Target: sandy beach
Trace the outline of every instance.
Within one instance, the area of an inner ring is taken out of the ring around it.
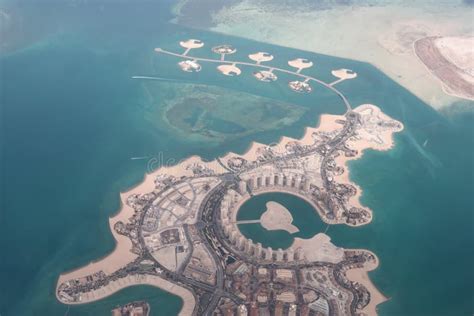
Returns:
[[[363,284],[371,294],[371,299],[369,303],[362,311],[366,313],[370,316],[377,316],[377,305],[378,305],[388,300],[375,286],[370,279],[368,272],[376,269],[379,265],[379,261],[377,256],[372,253],[376,259],[376,263],[367,262],[364,268],[359,268],[351,269],[346,271],[346,275],[349,280]],[[361,251],[368,252],[367,250],[355,249]]]
[[[223,157],[206,163],[199,156],[193,156],[178,162],[151,161],[151,167],[159,167],[151,173],[146,175],[142,182],[120,196],[122,205],[120,211],[108,220],[111,230],[117,243],[114,251],[100,260],[81,268],[61,275],[57,283],[58,289],[62,283],[74,279],[78,279],[102,272],[109,275],[136,259],[137,255],[131,252],[132,243],[129,238],[119,234],[113,229],[117,222],[129,223],[135,212],[126,202],[127,198],[134,195],[142,195],[157,190],[157,184],[156,179],[173,177],[180,178],[193,177],[196,171],[208,174],[221,174],[229,171],[224,168],[230,158],[242,158],[251,163],[257,160],[264,151],[269,149],[268,145],[252,142],[245,153],[241,155],[230,152]],[[392,120],[377,107],[369,104],[363,104],[354,109],[360,116],[361,125],[356,129],[356,133],[346,142],[348,147],[358,151],[357,155],[349,158],[341,154],[336,160],[337,164],[343,166],[346,171],[336,179],[339,183],[355,184],[350,182],[346,164],[349,159],[356,159],[360,157],[364,149],[389,150],[393,145],[392,133],[403,129],[402,125]],[[148,284],[153,285],[181,297],[185,303],[182,313],[189,314],[193,311],[195,303],[193,295],[190,291],[157,276],[141,275],[130,276],[113,280],[108,284],[96,290],[89,291],[82,296],[81,300],[71,304],[81,304],[97,300],[110,295],[127,286],[138,284]],[[333,245],[327,235],[320,233],[309,239],[296,238],[290,247],[294,252],[298,248],[302,249],[306,259],[312,261],[324,261],[337,263],[343,259],[343,249]],[[277,154],[288,153],[288,146],[301,145],[313,145],[316,132],[322,132],[326,135],[335,135],[344,127],[343,122],[346,118],[341,115],[322,115],[317,127],[306,127],[304,136],[299,140],[282,136],[278,144],[272,144],[271,149]],[[261,216],[262,225],[269,229],[280,229],[284,228],[291,233],[297,232],[298,228],[291,224],[293,219],[291,213],[279,204],[273,205],[270,201],[267,205],[268,211]],[[288,192],[302,198],[310,203],[325,222],[331,222],[322,212],[315,202],[300,192],[300,188],[286,185],[276,185],[271,187],[263,186],[254,189],[256,194],[267,192]],[[374,298],[371,302],[374,308],[381,301],[383,297],[368,280],[365,269],[360,271],[356,269],[350,275],[369,287],[370,292],[374,291]],[[242,196],[235,193],[237,199],[231,215],[232,221],[236,222],[237,212],[240,207],[251,196],[246,193]],[[362,191],[357,186],[357,194],[350,199],[348,206],[362,207],[359,200]],[[193,225],[196,221],[196,217],[191,216],[187,223]],[[312,167],[319,170],[320,164]],[[372,308],[366,307],[370,314]],[[251,172],[246,176],[252,176]]]
[[[344,166],[344,173],[333,178],[339,183],[351,184],[351,185],[355,186],[357,191],[355,195],[350,198],[350,204],[360,208],[364,208],[360,201],[363,192],[361,188],[355,183],[350,180],[350,170],[347,165],[347,162],[351,160],[356,160],[360,158],[363,154],[365,150],[370,149],[381,151],[386,151],[391,149],[394,145],[393,133],[386,131],[380,135],[382,143],[374,142],[363,138],[355,139],[347,141],[348,146],[352,149],[357,150],[357,155],[351,157],[347,157],[343,155],[336,157],[335,161],[338,166]],[[379,115],[387,118],[389,117],[380,112]],[[371,218],[373,215],[372,210],[370,214]],[[363,106],[366,106],[362,105],[359,109]]]
[[[474,100],[474,37],[425,37],[414,42],[414,49],[417,56],[434,78],[440,81],[442,89],[447,94],[469,100]]]
[[[126,202],[127,197],[134,194],[143,194],[151,192],[155,190],[155,185],[154,180],[157,175],[165,173],[170,174],[187,173],[192,171],[182,170],[181,164],[175,166],[163,167],[145,176],[142,182],[129,190],[120,194],[121,203],[121,207],[117,213],[109,219],[109,223],[110,229],[116,241],[116,246],[113,252],[100,259],[80,268],[67,272],[61,274],[57,282],[56,296],[58,293],[57,289],[61,284],[69,280],[81,278],[102,271],[107,274],[111,274],[136,259],[138,256],[131,252],[132,246],[132,242],[128,237],[118,234],[113,228],[116,222],[128,223],[135,211]],[[82,301],[75,304],[81,304],[90,302],[107,297],[124,288],[132,285],[147,284],[155,286],[181,297],[184,303],[180,315],[191,315],[194,307],[194,297],[190,291],[159,277],[153,276],[142,276],[130,277],[111,282],[109,285],[98,290],[85,295]],[[193,156],[185,160],[187,164],[203,160],[196,156]]]

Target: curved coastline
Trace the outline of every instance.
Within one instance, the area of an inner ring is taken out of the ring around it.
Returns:
[[[349,280],[363,284],[368,289],[372,296],[370,303],[362,310],[370,315],[376,315],[376,307],[384,302],[388,300],[373,283],[367,273],[378,268],[380,262],[378,257],[370,250],[354,248],[354,249],[345,248],[346,251],[363,251],[369,253],[375,257],[375,263],[368,264],[363,268],[356,268],[347,270],[346,275]],[[268,193],[285,193],[294,195],[308,202],[316,210],[318,209],[315,203],[303,195],[296,192],[283,188],[274,188],[258,192],[255,196],[256,196]],[[309,242],[320,233],[316,233],[313,237],[305,239],[301,238],[294,238],[292,244],[287,248],[282,250],[287,250],[291,248],[295,249],[300,243]],[[248,195],[235,205],[236,212],[234,217],[235,221],[239,210],[242,205],[253,197],[253,196]],[[239,228],[239,225],[236,226],[241,235],[245,236]],[[320,216],[321,220],[325,221],[324,218]]]
[[[109,227],[115,242],[115,246],[113,251],[96,260],[92,261],[87,265],[64,272],[59,275],[56,285],[55,296],[61,303],[62,301],[58,295],[58,289],[61,283],[71,279],[83,277],[101,271],[115,271],[121,268],[138,257],[130,251],[132,247],[132,243],[130,239],[125,236],[118,234],[113,228],[115,224],[120,221],[126,223],[133,215],[135,211],[126,202],[126,196],[141,192],[151,192],[154,188],[154,178],[163,170],[175,167],[178,165],[170,167],[163,167],[150,173],[146,173],[142,180],[138,184],[130,186],[129,190],[120,192],[120,206],[116,212],[109,217]],[[162,278],[154,276],[152,280],[144,280],[136,283],[122,284],[114,285],[116,287],[101,297],[93,300],[75,303],[67,303],[73,305],[80,305],[89,303],[96,300],[106,298],[129,286],[138,285],[149,285],[154,286],[179,297],[183,303],[181,308],[180,315],[191,315],[195,305],[195,299],[194,294],[185,288],[177,285]],[[195,155],[189,157],[182,161],[183,162],[198,158],[201,158]],[[112,261],[113,265],[108,264]]]
[[[420,62],[429,73],[432,78],[439,82],[444,93],[451,96],[473,101],[474,99],[474,88],[472,84],[474,78],[463,69],[460,68],[445,56],[436,42],[444,38],[440,36],[429,36],[418,39],[412,43],[412,47],[414,54]],[[466,75],[471,81],[466,80]]]
[[[134,208],[127,204],[127,198],[132,195],[141,195],[155,191],[157,177],[164,176],[180,178],[193,176],[194,172],[192,166],[203,165],[216,175],[229,172],[225,164],[228,160],[235,157],[240,157],[255,162],[260,154],[259,150],[270,146],[256,142],[251,142],[243,154],[229,152],[219,158],[207,162],[197,155],[191,156],[177,162],[172,166],[163,166],[145,175],[142,181],[125,192],[120,193],[121,206],[115,214],[109,218],[109,225],[116,242],[115,249],[110,253],[99,260],[94,261],[83,267],[61,274],[58,280],[56,290],[56,296],[61,302],[58,289],[61,284],[69,280],[82,278],[92,275],[101,271],[109,274],[122,268],[139,257],[131,251],[133,244],[129,238],[115,231],[114,226],[117,222],[129,223],[135,212]],[[97,290],[92,290],[84,294],[85,300],[70,304],[81,304],[97,300],[108,296],[127,286],[142,284],[147,284],[155,286],[180,297],[184,302],[180,314],[189,314],[194,310],[196,302],[194,294],[183,286],[173,283],[155,275],[129,275],[126,277],[112,280],[108,285]],[[340,154],[338,163],[346,168],[346,172],[335,178],[340,183],[356,184],[349,181],[346,161],[360,158],[364,150],[370,148],[377,150],[387,150],[393,147],[393,131],[389,130],[374,134],[370,129],[366,131],[362,129],[361,134],[357,134],[356,138],[347,140],[348,147],[359,152],[353,157],[344,157]],[[330,237],[320,232],[309,239],[295,238],[290,248],[298,246],[302,248],[308,259],[321,261],[336,262],[342,258],[343,254],[342,248],[335,247],[330,241]],[[342,128],[341,121],[345,116],[325,114],[320,117],[317,127],[305,127],[303,137],[297,139],[281,136],[277,144],[272,144],[272,148],[283,148],[290,143],[297,142],[302,145],[312,145],[314,132],[334,133]],[[328,224],[343,223],[327,220],[318,205],[308,197],[288,187],[261,187],[254,191],[259,194],[270,192],[285,192],[296,196],[308,202],[316,211],[322,220]],[[360,112],[369,111],[369,118],[376,114],[380,118],[388,118],[376,107],[365,103],[354,110]],[[361,205],[359,199],[361,191],[357,186],[356,195],[351,197],[350,205]],[[309,254],[309,250],[316,246],[322,248],[321,254]],[[251,196],[247,195],[238,202],[237,210]],[[363,274],[377,267],[378,263],[370,268],[359,268]],[[381,143],[374,143],[370,138],[376,136]],[[359,275],[359,281],[366,286],[366,281]],[[196,223],[197,219],[195,216],[188,224]],[[368,287],[378,292],[371,282]],[[237,212],[233,214],[235,221]]]
[[[383,140],[383,144],[380,144],[361,139],[353,141],[349,140],[347,142],[350,148],[356,150],[357,154],[351,157],[340,155],[335,158],[336,164],[344,167],[344,172],[340,175],[334,177],[337,183],[353,185],[356,189],[356,194],[350,198],[350,204],[359,207],[363,207],[360,201],[363,191],[358,185],[350,180],[350,169],[347,163],[349,161],[361,159],[366,150],[387,151],[394,147],[394,133],[387,131],[382,136]],[[302,137],[298,139],[285,136],[280,137],[279,141],[274,145],[278,147],[292,141],[297,141],[303,144],[310,144],[312,140],[311,136],[314,131],[332,131],[338,128],[338,124],[336,120],[341,119],[341,115],[321,114],[317,127],[305,127],[305,131]],[[236,156],[252,160],[256,159],[256,152],[259,147],[270,146],[256,142],[252,142],[244,153],[238,154],[230,152],[220,158],[225,159]],[[297,192],[288,188],[282,187],[278,187],[283,191],[294,194],[308,201],[316,210],[324,222],[328,224],[337,224],[326,219],[321,213],[321,209],[315,202],[310,200]],[[388,118],[380,109],[370,104],[362,104],[356,109],[363,110],[369,108],[372,110],[376,109],[378,114]],[[373,213],[371,209],[367,209],[370,211],[370,219],[364,223],[349,224],[345,224],[349,226],[359,226],[368,224],[372,221]],[[265,192],[278,192],[278,190],[275,191],[270,188],[261,188],[258,190],[269,190]],[[404,129],[403,124],[400,123],[401,127],[398,132]]]
[[[347,162],[357,160],[363,158],[365,152],[369,150],[380,151],[388,151],[394,148],[395,144],[394,133],[387,133],[384,138],[387,145],[382,145],[370,144],[370,145],[363,141],[353,142],[348,141],[351,148],[357,150],[357,154],[352,157],[348,157],[341,155],[335,159],[337,165],[344,166],[345,171],[341,175],[333,177],[340,183],[349,184],[354,186],[356,189],[356,194],[352,197],[350,199],[351,204],[355,205],[358,207],[363,207],[361,199],[363,192],[362,188],[355,182],[351,181],[350,176],[350,168]],[[373,220],[373,211],[369,208],[370,212],[370,219],[367,224]],[[401,132],[404,128],[403,124],[400,123],[402,128],[398,131]],[[363,104],[364,106],[369,104]],[[359,225],[353,225],[356,226],[361,226]]]
[[[350,269],[346,271],[346,277],[350,280],[364,285],[368,290],[371,294],[371,299],[369,303],[362,311],[367,313],[369,315],[377,315],[377,306],[389,300],[378,288],[374,285],[369,276],[369,272],[373,271],[377,269],[380,263],[378,256],[371,251],[364,249],[349,249],[355,251],[363,251],[368,252],[375,257],[375,263],[370,263],[366,264],[364,268],[360,268]]]

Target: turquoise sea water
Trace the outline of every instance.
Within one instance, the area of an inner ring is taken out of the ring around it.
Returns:
[[[223,78],[209,65],[198,74],[184,74],[175,67],[176,59],[154,55],[153,48],[158,46],[179,52],[178,39],[199,38],[208,43],[207,48],[222,42],[231,43],[239,49],[234,58],[242,58],[256,49],[275,53],[275,65],[283,65],[288,58],[304,57],[317,61],[318,67],[308,72],[329,81],[329,70],[342,67],[354,69],[359,75],[357,79],[342,83],[340,87],[352,104],[373,103],[405,124],[406,130],[396,136],[396,148],[388,152],[367,151],[362,159],[351,163],[351,176],[364,190],[362,202],[374,210],[374,220],[369,226],[351,229],[343,226],[330,226],[328,233],[337,246],[370,249],[378,255],[382,264],[370,277],[391,300],[380,307],[381,315],[470,315],[473,311],[473,154],[473,104],[464,101],[439,114],[369,64],[304,52],[180,27],[166,22],[169,18],[168,2],[135,4],[124,2],[94,1],[71,5],[52,1],[41,5],[26,1],[16,11],[29,13],[22,26],[24,31],[31,33],[29,44],[3,55],[0,60],[1,149],[0,242],[0,315],[62,315],[68,308],[55,300],[54,291],[58,275],[107,254],[115,246],[106,220],[119,206],[118,194],[140,181],[147,170],[147,160],[129,160],[137,156],[155,156],[162,153],[165,159],[181,159],[195,153],[209,159],[230,151],[243,152],[252,140],[267,143],[275,142],[283,135],[300,137],[307,125],[315,125],[320,113],[344,113],[344,106],[331,92],[317,88],[310,96],[291,94],[285,86],[290,77],[280,76],[279,84],[269,85],[254,81],[247,68],[239,78]],[[307,108],[307,113],[292,125],[223,142],[204,142],[175,134],[158,120],[154,122],[146,118],[150,107],[163,107],[168,91],[164,83],[132,80],[132,75],[154,75],[169,78],[177,85],[184,82],[214,85],[293,103]],[[181,306],[179,299],[156,288],[140,287],[126,290],[94,304],[71,308],[70,315],[107,315],[111,307],[129,300],[144,298],[152,302],[153,315],[173,315]],[[40,32],[39,26],[47,24],[48,32]],[[211,54],[204,50],[196,53],[204,56]]]

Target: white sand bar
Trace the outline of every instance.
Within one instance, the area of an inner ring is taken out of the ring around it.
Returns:
[[[331,72],[333,76],[337,77],[337,78],[346,80],[347,79],[352,79],[357,77],[357,73],[356,73],[351,70],[343,68],[343,69],[334,70]]]
[[[248,57],[252,60],[257,62],[258,63],[269,61],[273,60],[274,56],[270,54],[265,52],[260,52],[253,54],[249,54]]]
[[[235,65],[231,65],[225,64],[223,65],[219,65],[217,68],[221,73],[227,76],[237,76],[241,74],[241,70],[237,67]]]
[[[290,66],[298,69],[302,69],[309,68],[313,66],[313,62],[303,58],[299,58],[292,60],[288,61],[288,65],[290,65]]]
[[[185,48],[190,49],[200,48],[204,46],[204,44],[202,41],[194,39],[188,39],[190,40],[182,41],[181,40],[180,45]]]

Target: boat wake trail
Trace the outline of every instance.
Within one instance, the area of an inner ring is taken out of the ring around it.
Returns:
[[[130,78],[135,79],[153,80],[160,81],[162,81],[177,82],[181,80],[165,78],[161,77],[141,76],[133,76]]]

